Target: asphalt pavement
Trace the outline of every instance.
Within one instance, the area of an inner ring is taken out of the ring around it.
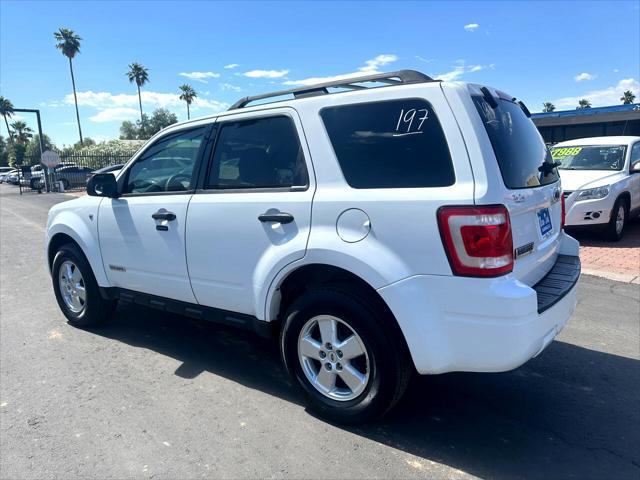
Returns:
[[[62,194],[18,194],[17,188],[0,184],[0,479],[151,478],[468,478],[600,478],[640,479],[640,286],[587,276],[581,277],[577,313],[559,337],[538,357],[512,372],[497,374],[458,373],[415,378],[401,403],[383,420],[363,426],[346,428],[326,423],[310,414],[283,371],[275,345],[252,334],[133,306],[119,307],[112,322],[90,332],[68,326],[56,303],[44,258],[43,244],[47,209],[53,204],[70,198]]]

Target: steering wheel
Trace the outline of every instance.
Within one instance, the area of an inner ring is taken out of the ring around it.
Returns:
[[[192,174],[184,171],[181,171],[177,173],[170,176],[167,180],[165,184],[165,191],[180,191],[187,190],[182,182],[185,181],[189,184],[191,182]]]

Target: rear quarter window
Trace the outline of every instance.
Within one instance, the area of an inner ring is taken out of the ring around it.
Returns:
[[[451,185],[456,181],[450,153],[441,125],[430,103],[422,99],[403,99],[389,101],[354,104],[323,108],[320,114],[344,176],[350,187],[358,189],[439,187]]]

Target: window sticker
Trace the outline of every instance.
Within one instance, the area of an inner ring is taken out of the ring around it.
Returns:
[[[580,153],[583,147],[565,147],[563,148],[553,148],[551,151],[552,156],[554,159],[569,156],[574,156]]]

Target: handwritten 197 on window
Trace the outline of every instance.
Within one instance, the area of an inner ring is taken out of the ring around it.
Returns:
[[[395,130],[394,137],[423,133],[422,129],[424,122],[428,119],[429,115],[428,109],[424,108],[422,109],[410,109],[406,111],[403,108],[400,112]]]

